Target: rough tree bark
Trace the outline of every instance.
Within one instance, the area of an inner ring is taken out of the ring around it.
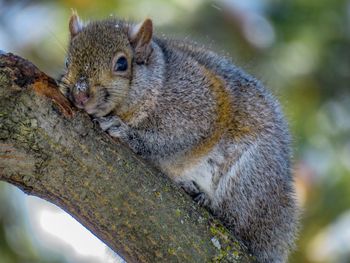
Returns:
[[[185,194],[155,169],[136,156],[126,147],[99,130],[87,115],[72,108],[69,102],[58,92],[55,81],[40,71],[31,63],[10,53],[1,53],[0,58],[0,179],[15,185],[28,194],[38,196],[59,206],[74,217],[128,262],[251,262],[252,260],[239,243],[232,238],[224,227],[210,216],[208,212],[198,206]]]

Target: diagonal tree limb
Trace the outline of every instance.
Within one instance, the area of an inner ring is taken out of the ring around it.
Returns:
[[[59,206],[74,217],[116,252],[129,262],[251,262],[252,258],[247,255],[241,245],[231,237],[226,229],[203,209],[198,207],[191,199],[155,169],[136,156],[126,147],[99,130],[91,121],[89,116],[72,108],[70,104],[58,91],[54,80],[39,70],[31,63],[10,53],[1,53],[0,58],[0,179],[15,185],[28,194],[38,196]]]

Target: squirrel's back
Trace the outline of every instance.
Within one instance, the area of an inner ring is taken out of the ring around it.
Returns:
[[[240,140],[245,137],[250,141],[253,137],[261,139],[276,135],[275,139],[280,140],[281,144],[290,155],[290,137],[287,124],[285,120],[280,106],[278,102],[264,86],[258,81],[233,64],[230,60],[200,46],[192,43],[176,40],[160,39],[156,37],[155,42],[162,50],[165,60],[165,78],[164,89],[171,92],[170,96],[177,97],[179,93],[184,94],[188,93],[191,94],[182,101],[190,101],[193,109],[198,110],[203,107],[203,99],[211,100],[215,107],[215,115],[219,114],[226,115],[226,123],[223,124],[231,127],[234,132],[231,139],[236,139]],[[195,107],[198,99],[200,107]],[[190,95],[196,98],[191,100]],[[207,111],[211,106],[205,107]],[[177,83],[168,83],[172,81]],[[223,127],[226,129],[230,127]]]
[[[204,202],[236,235],[246,242],[248,246],[261,262],[285,262],[289,249],[293,247],[297,226],[298,214],[295,202],[293,180],[290,167],[290,137],[287,125],[277,100],[255,79],[242,71],[225,58],[194,44],[179,41],[155,39],[156,43],[160,46],[164,54],[166,63],[171,69],[165,70],[174,76],[174,71],[183,78],[187,75],[193,81],[197,81],[202,85],[188,84],[182,86],[180,81],[176,86],[176,93],[186,93],[186,89],[199,90],[201,107],[195,107],[196,101],[192,100],[191,104],[194,110],[200,111],[197,118],[206,119],[206,113],[200,110],[210,111],[209,116],[217,116],[216,120],[208,120],[208,133],[206,139],[199,143],[200,147],[194,147],[182,157],[187,161],[178,161],[173,169],[180,173],[178,165],[188,162],[193,165],[186,168],[188,172],[182,170],[182,180],[194,180],[209,195],[209,199]],[[184,65],[186,61],[190,61],[194,71]],[[210,170],[210,180],[205,179],[206,170]],[[195,75],[199,71],[202,78],[199,82]],[[199,173],[200,179],[195,178],[194,173]],[[215,106],[211,105],[209,101],[214,101]],[[191,116],[196,115],[191,110]],[[209,183],[210,189],[205,188]]]

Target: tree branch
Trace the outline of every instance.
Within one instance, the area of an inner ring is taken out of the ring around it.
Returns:
[[[0,55],[0,179],[15,185],[26,193],[40,197],[59,206],[74,217],[128,262],[250,262],[251,258],[244,252],[241,245],[230,236],[227,230],[203,209],[199,207],[185,194],[155,169],[136,156],[126,147],[99,130],[86,114],[75,110],[65,98],[58,91],[55,81],[40,71],[31,63],[10,53]]]

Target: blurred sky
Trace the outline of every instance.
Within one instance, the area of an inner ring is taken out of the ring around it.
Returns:
[[[84,0],[34,1],[28,0],[16,1],[0,0],[0,49],[18,54],[31,60],[43,70],[53,76],[58,76],[62,70],[68,36],[67,22],[72,8],[76,9],[84,20],[98,19],[113,15],[138,22],[147,17],[151,17],[156,27],[156,34],[195,40],[223,55],[230,57],[233,62],[262,81],[280,100],[289,121],[294,140],[294,171],[298,193],[298,199],[303,208],[302,228],[296,250],[291,256],[290,262],[318,262],[343,263],[350,262],[350,51],[350,0],[194,0],[126,0],[102,1]],[[117,257],[72,218],[56,207],[48,204],[37,198],[27,197],[13,187],[0,183],[0,263],[26,262],[118,262]]]

